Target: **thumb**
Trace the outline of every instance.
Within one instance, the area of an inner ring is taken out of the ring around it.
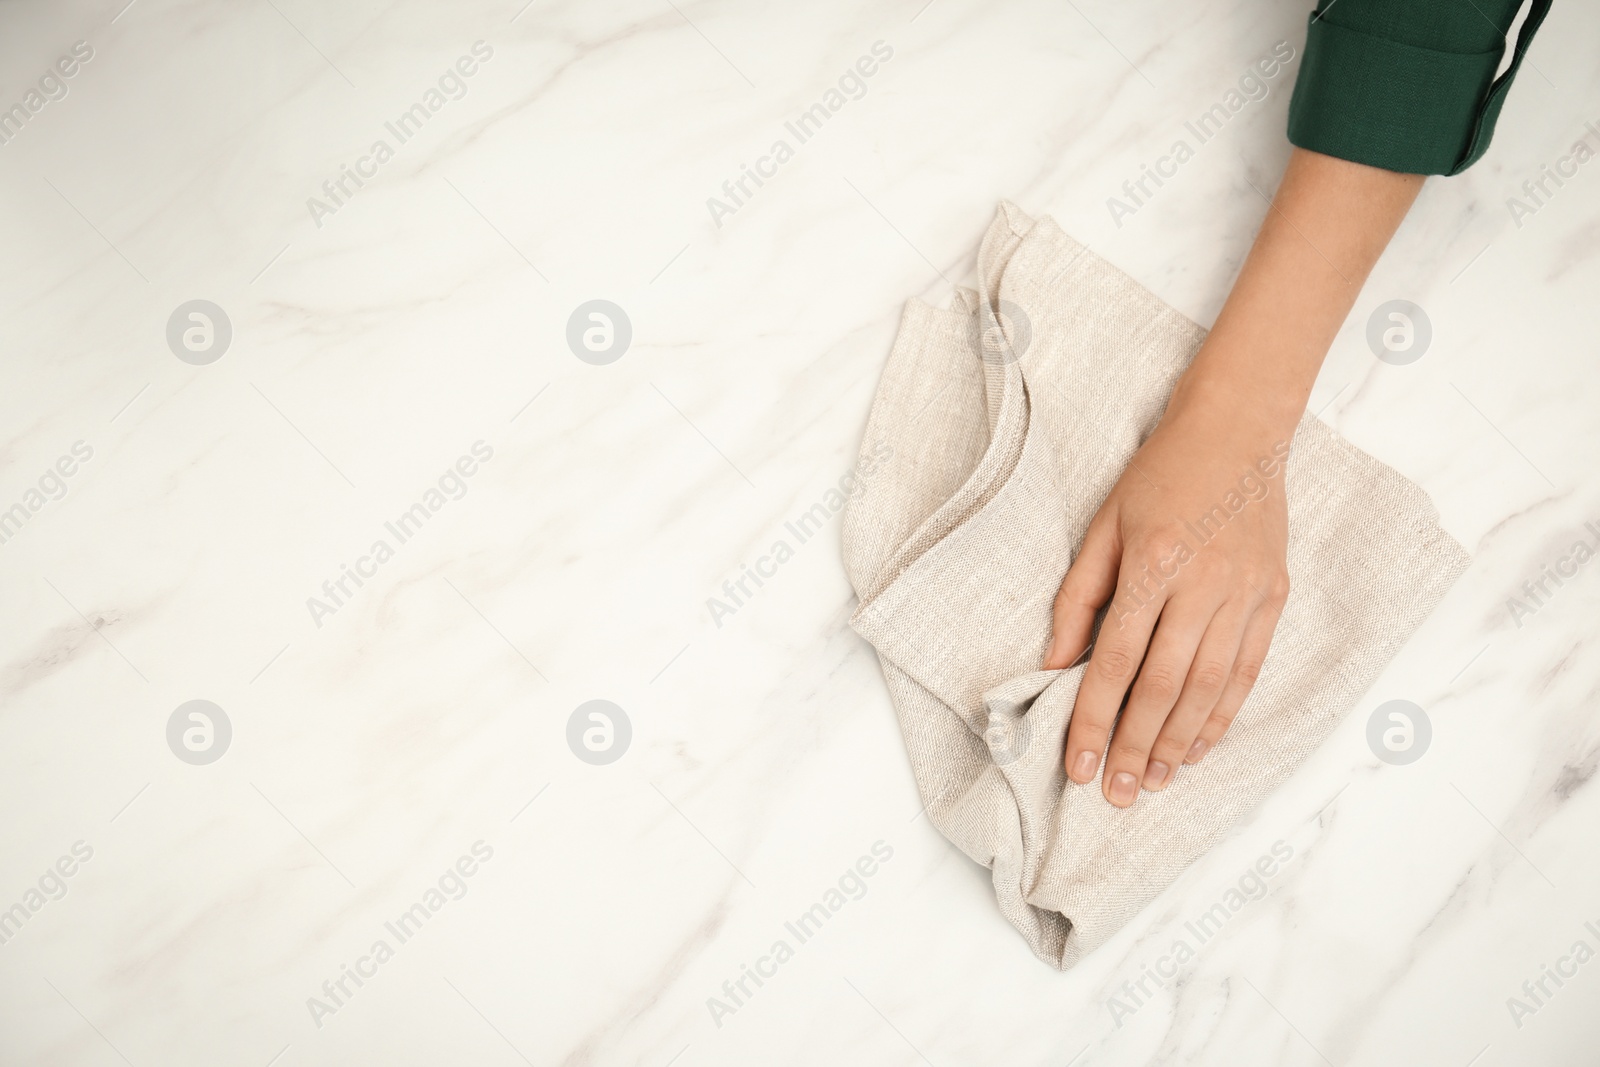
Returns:
[[[1104,507],[1091,522],[1083,544],[1064,578],[1056,599],[1053,614],[1053,636],[1044,666],[1048,670],[1068,667],[1081,657],[1088,647],[1096,613],[1114,594],[1123,550],[1113,510]]]

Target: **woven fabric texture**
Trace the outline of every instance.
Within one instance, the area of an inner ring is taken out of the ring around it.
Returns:
[[[1094,513],[1155,423],[1206,332],[1065,234],[1050,218],[1035,220],[1003,202],[979,249],[980,291],[959,290],[949,310],[909,301],[869,416],[861,457],[878,472],[850,501],[842,530],[845,567],[860,602],[851,624],[877,650],[921,795],[932,823],[972,859],[990,868],[999,908],[1041,959],[1064,970],[1114,934],[1289,774],[1341,720],[1469,562],[1465,551],[1440,528],[1432,503],[1416,485],[1339,438],[1309,414],[1299,423],[1287,464],[1290,594],[1260,678],[1229,732],[1199,764],[1181,767],[1171,785],[1120,810],[1104,801],[1099,782],[1076,785],[1062,771],[1064,734],[1084,667],[1043,672],[1055,594]]]

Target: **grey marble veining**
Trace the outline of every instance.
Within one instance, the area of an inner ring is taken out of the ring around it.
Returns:
[[[1340,433],[1424,485],[1475,564],[1327,745],[1295,777],[1103,950],[1066,975],[1042,967],[999,916],[981,870],[945,844],[922,816],[876,661],[851,630],[835,520],[801,538],[790,528],[848,472],[903,300],[970,282],[977,237],[1001,196],[1046,215],[1200,323],[1216,316],[1289,152],[1282,131],[1307,15],[1304,4],[642,4],[119,1],[9,4],[0,12],[0,534],[0,1064],[1073,1064],[1501,1064],[1593,1062],[1600,986],[1596,609],[1600,602],[1594,299],[1600,214],[1600,130],[1593,10],[1559,2],[1535,44],[1486,158],[1462,176],[1430,181],[1332,349],[1310,405]],[[1396,698],[1424,708],[1433,733],[1420,759],[1392,766],[1368,747],[1368,718]],[[1368,318],[1396,298],[1424,308],[1433,336],[1415,362],[1382,362],[1366,342]],[[1201,140],[1192,125],[1218,102],[1230,117]],[[1278,72],[1242,83],[1277,48]]]

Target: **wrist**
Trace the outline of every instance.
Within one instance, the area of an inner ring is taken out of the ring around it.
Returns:
[[[1196,362],[1177,383],[1162,420],[1164,424],[1186,427],[1238,452],[1269,452],[1275,444],[1292,439],[1304,409],[1305,393],[1292,384],[1268,380],[1257,374],[1217,373]]]

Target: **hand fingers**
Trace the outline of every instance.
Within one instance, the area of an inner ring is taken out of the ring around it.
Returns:
[[[1142,604],[1132,599],[1115,598],[1100,630],[1091,659],[1084,672],[1070,721],[1065,755],[1067,772],[1073,780],[1083,784],[1093,779],[1119,706],[1141,663],[1163,604],[1160,590]],[[1133,561],[1125,555],[1118,580],[1128,582]]]
[[[1238,656],[1222,694],[1200,731],[1185,761],[1194,764],[1224,735],[1254,685],[1270,645],[1279,615],[1272,604],[1260,604],[1246,625]]]
[[[1132,804],[1142,781],[1146,780],[1151,749],[1179,696],[1216,607],[1211,601],[1180,596],[1165,602],[1147,654],[1133,685],[1126,708],[1115,725],[1103,777],[1103,791],[1108,801],[1121,808]],[[1165,764],[1160,776],[1163,783],[1175,762]]]
[[[1232,675],[1252,610],[1252,604],[1229,601],[1213,616],[1195,654],[1181,693],[1150,751],[1150,761],[1142,784],[1146,790],[1159,790],[1169,784],[1177,768],[1196,747],[1198,733],[1218,703]]]
[[[1055,602],[1052,640],[1044,665],[1046,670],[1067,668],[1087,650],[1096,614],[1115,591],[1121,552],[1114,516],[1103,509],[1091,522],[1082,546],[1064,578]]]

